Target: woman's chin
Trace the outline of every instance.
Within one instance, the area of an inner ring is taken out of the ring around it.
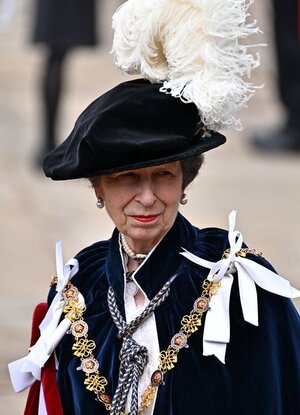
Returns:
[[[128,237],[128,242],[131,247],[135,252],[140,253],[148,253],[163,237],[166,234],[167,230],[151,226],[143,226],[140,228],[135,228],[131,231],[129,230],[126,234],[127,239]]]

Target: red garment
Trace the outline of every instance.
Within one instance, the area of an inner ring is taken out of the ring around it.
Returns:
[[[36,381],[30,388],[25,408],[24,415],[38,415],[40,387],[42,384],[47,412],[48,415],[63,415],[63,413],[56,381],[56,373],[54,357],[53,354],[43,367],[41,374],[41,381]],[[40,336],[39,326],[46,315],[47,309],[47,303],[41,303],[36,306],[33,314],[32,329],[30,346],[34,345]]]

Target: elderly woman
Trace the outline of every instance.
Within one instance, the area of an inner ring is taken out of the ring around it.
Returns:
[[[300,295],[284,278],[278,276],[262,255],[244,245],[241,233],[235,230],[235,211],[230,214],[229,232],[215,228],[197,229],[178,212],[180,204],[186,204],[186,188],[196,176],[203,161],[203,153],[225,143],[224,136],[210,128],[209,113],[199,114],[199,105],[177,98],[159,83],[139,79],[118,85],[91,103],[78,119],[69,137],[44,160],[44,172],[54,180],[86,178],[92,183],[98,208],[104,208],[116,226],[110,240],[98,242],[84,249],[63,267],[59,243],[57,247],[57,275],[53,280],[48,300],[48,310],[40,326],[40,336],[28,356],[10,365],[12,379],[16,390],[21,390],[32,383],[40,404],[29,402],[26,414],[33,414],[31,407],[39,405],[39,413],[75,415],[93,414],[132,415],[182,415],[199,412],[209,415],[296,415],[300,409],[299,386],[300,378],[299,317],[290,299]],[[232,121],[226,107],[223,116]]]

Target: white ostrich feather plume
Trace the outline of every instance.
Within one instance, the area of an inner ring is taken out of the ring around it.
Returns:
[[[242,78],[250,75],[251,71],[259,65],[259,56],[248,53],[249,46],[238,43],[240,39],[259,32],[256,22],[247,23],[248,9],[253,0],[128,0],[116,12],[113,17],[113,27],[115,31],[112,51],[115,63],[121,70],[131,74],[139,74],[153,83],[164,83],[160,92],[169,93],[187,103],[194,102],[198,108],[201,120],[208,128],[217,129],[230,125],[235,129],[241,129],[241,122],[234,117],[235,112],[245,106],[257,87]]]

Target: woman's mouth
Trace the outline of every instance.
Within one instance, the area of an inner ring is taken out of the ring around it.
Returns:
[[[132,215],[132,219],[133,218],[138,221],[144,223],[149,223],[153,222],[157,219],[159,215],[146,215],[148,216],[140,215]]]

